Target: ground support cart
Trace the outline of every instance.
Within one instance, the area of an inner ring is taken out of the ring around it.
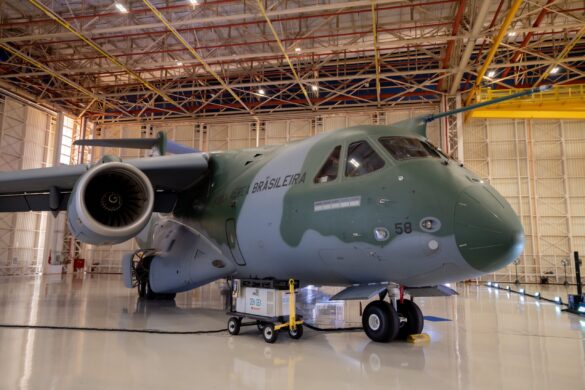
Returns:
[[[231,316],[228,321],[228,332],[232,335],[239,334],[242,321],[245,318],[255,320],[258,328],[261,332],[266,342],[273,343],[277,340],[280,330],[287,328],[290,337],[294,339],[301,339],[303,332],[303,322],[302,317],[296,315],[295,304],[295,288],[299,287],[298,281],[291,279],[287,281],[285,280],[233,279],[231,283],[231,292],[228,296],[228,310],[227,314]]]

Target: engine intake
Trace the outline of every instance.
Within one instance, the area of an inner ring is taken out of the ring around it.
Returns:
[[[91,169],[78,180],[71,196],[68,207],[70,229],[78,239],[86,243],[98,245],[103,244],[117,244],[136,236],[147,224],[152,214],[154,203],[154,190],[149,180],[144,173],[137,168],[129,164],[121,162],[106,162]]]

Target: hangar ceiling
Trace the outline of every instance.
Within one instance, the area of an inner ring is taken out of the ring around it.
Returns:
[[[579,83],[585,74],[585,9],[583,1],[561,0],[524,1],[520,0],[414,0],[343,1],[327,0],[243,1],[239,0],[131,1],[94,0],[26,1],[0,0],[0,87],[25,92],[35,100],[99,122],[175,118],[194,118],[230,114],[251,115],[300,111],[323,111],[332,109],[439,103],[442,98],[461,92],[470,102],[479,87],[518,88],[546,83],[566,84]]]

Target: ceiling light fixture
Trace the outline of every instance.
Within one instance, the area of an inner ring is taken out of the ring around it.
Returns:
[[[300,47],[296,47],[295,50],[296,53],[300,53],[301,52],[301,48]]]
[[[117,8],[119,12],[124,13],[128,13],[128,11],[126,7],[123,4],[119,3],[115,3],[115,7]]]
[[[184,62],[178,61],[175,63],[179,66],[182,66],[184,64],[182,63]]]
[[[508,34],[509,37],[513,37],[517,35],[518,34],[514,31],[510,31]]]
[[[559,72],[560,70],[561,69],[557,66],[553,68],[550,73],[553,74],[555,74]]]
[[[312,91],[317,92],[319,89],[320,88],[316,85],[312,85],[311,87]]]
[[[487,73],[487,77],[489,78],[493,78],[496,75],[496,71],[495,70],[491,70]]]
[[[190,3],[194,6],[195,6],[199,5],[199,1],[197,0],[189,0]]]
[[[265,90],[263,89],[259,89],[258,92],[260,95],[265,95]]]

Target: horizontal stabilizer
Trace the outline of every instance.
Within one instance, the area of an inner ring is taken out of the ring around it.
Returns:
[[[150,149],[159,145],[159,140],[156,138],[152,139],[130,138],[128,139],[90,139],[78,140],[74,142],[75,145],[86,146],[109,147],[127,148],[136,149]]]
[[[74,142],[75,145],[95,147],[109,147],[135,149],[145,149],[147,150],[156,148],[161,156],[167,153],[176,154],[183,154],[200,152],[199,150],[168,140],[164,132],[159,132],[156,138],[143,138],[99,139],[88,139],[78,140]]]

